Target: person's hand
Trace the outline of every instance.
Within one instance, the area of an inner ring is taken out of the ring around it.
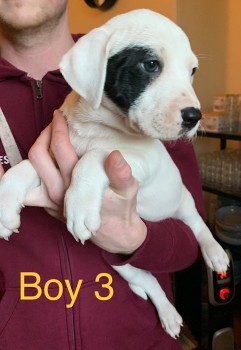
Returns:
[[[52,123],[44,129],[30,150],[28,156],[32,164],[47,188],[50,199],[57,205],[62,205],[65,192],[69,185],[70,184],[72,171],[78,160],[78,157],[69,139],[69,131],[65,119],[60,111],[56,110],[53,117]]]
[[[125,161],[119,151],[113,151],[107,158],[105,164],[105,169],[110,181],[111,188],[107,189],[104,194],[101,213],[102,223],[100,228],[92,240],[95,244],[108,251],[119,253],[130,253],[137,249],[143,242],[146,236],[146,226],[136,213],[136,197],[138,188],[138,184],[133,177],[129,166]],[[51,125],[44,130],[29,153],[29,158],[42,180],[45,184],[50,198],[59,208],[62,213],[65,190],[70,185],[72,171],[78,160],[78,158],[70,142],[68,128],[65,119],[59,111],[56,111]],[[53,153],[56,163],[50,155],[49,150]],[[52,215],[56,216],[55,209]]]
[[[31,162],[41,179],[41,185],[29,193],[24,204],[27,205],[38,205],[43,207],[53,216],[65,222],[63,215],[63,201],[66,189],[67,189],[70,183],[72,171],[78,160],[75,150],[70,142],[68,128],[65,120],[60,111],[56,110],[53,117],[52,123],[45,128],[36,141],[30,150],[28,155]]]
[[[136,211],[136,204],[138,185],[132,174],[131,169],[119,151],[113,151],[107,158],[105,162],[105,169],[110,181],[110,187],[105,190],[102,204],[101,215],[101,227],[91,239],[95,244],[108,251],[114,253],[118,253],[129,254],[135,251],[145,240],[147,231],[144,223],[140,218]]]

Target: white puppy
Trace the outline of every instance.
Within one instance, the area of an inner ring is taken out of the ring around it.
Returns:
[[[111,19],[104,25],[81,38],[63,58],[60,67],[65,78],[73,89],[61,108],[66,116],[69,126],[71,140],[80,158],[73,172],[73,178],[65,197],[65,211],[68,229],[75,238],[85,241],[98,230],[101,222],[100,213],[103,191],[109,184],[103,165],[106,156],[114,149],[120,150],[126,160],[130,164],[134,177],[138,180],[140,187],[137,200],[137,211],[142,218],[152,221],[157,221],[172,217],[182,220],[191,228],[200,245],[206,264],[217,271],[226,271],[228,263],[228,257],[221,247],[215,240],[196,210],[192,197],[182,182],[179,172],[160,140],[175,140],[181,137],[191,138],[196,132],[201,116],[199,103],[192,86],[192,77],[198,65],[197,59],[192,51],[187,37],[177,25],[161,15],[148,10],[136,10]],[[31,189],[39,185],[40,179],[27,159],[9,170],[3,177],[0,187],[0,236],[5,238],[18,229],[20,222],[19,214],[26,195]],[[182,319],[170,302],[152,274],[128,265],[123,266],[113,266],[128,282],[133,291],[144,298],[149,297],[155,305],[164,328],[173,338],[179,334]]]

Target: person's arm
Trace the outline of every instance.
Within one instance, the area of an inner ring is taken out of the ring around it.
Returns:
[[[144,242],[136,251],[129,255],[121,254],[111,254],[105,251],[103,253],[105,260],[112,265],[122,265],[128,263],[132,265],[153,272],[151,273],[174,272],[184,269],[192,264],[201,257],[199,247],[194,235],[189,227],[179,220],[171,219],[167,219],[161,222],[145,222],[147,232],[147,236]]]

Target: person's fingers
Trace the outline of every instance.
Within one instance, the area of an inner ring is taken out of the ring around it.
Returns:
[[[63,115],[60,111],[56,110],[54,113],[52,124],[52,131],[50,148],[55,158],[61,173],[64,183],[66,189],[69,185],[73,169],[76,164],[78,160],[78,157],[70,141],[69,136],[69,130],[65,119]]]
[[[47,187],[50,198],[56,203],[62,202],[64,190],[64,185],[63,180],[59,171],[56,167],[54,161],[49,152],[49,146],[51,141],[52,129],[51,123],[40,135],[30,150],[28,155],[30,160],[36,171],[40,177]]]
[[[58,208],[58,206],[50,200],[46,186],[42,183],[41,184],[41,185],[37,187],[36,187],[29,192],[28,192],[26,197],[24,201],[24,205],[29,206],[35,206],[47,208],[55,210],[59,209]]]
[[[125,160],[122,155],[119,151],[115,150],[116,151],[111,152],[107,158],[105,162],[105,170],[110,181],[110,186],[114,192],[124,197],[132,197],[135,192],[137,191],[138,185],[136,181],[132,175],[131,169],[129,165]]]
[[[41,185],[35,188],[28,193],[24,201],[24,205],[27,206],[33,206],[42,207],[52,216],[64,222],[66,222],[66,221],[62,214],[63,210],[62,206],[58,206],[53,202],[50,200],[47,189],[46,188],[43,183]]]
[[[4,173],[4,170],[2,165],[0,162],[0,179],[1,179]]]
[[[58,204],[60,204],[63,200],[65,191],[71,180],[72,171],[78,159],[78,158],[74,149],[70,142],[68,126],[61,112],[57,110],[54,113],[53,121],[40,135],[32,147],[29,152],[29,158],[35,169],[46,186],[51,200]]]

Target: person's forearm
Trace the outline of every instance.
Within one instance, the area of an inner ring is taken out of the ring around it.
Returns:
[[[130,256],[126,255],[110,254],[106,252],[103,252],[104,257],[110,264],[115,265],[130,263],[134,266],[153,272],[151,273],[170,272],[174,272],[185,268],[195,262],[200,256],[199,246],[190,228],[181,221],[173,219],[168,219],[161,222],[152,223],[154,222],[145,222],[148,234],[144,242],[139,249],[138,249]]]

